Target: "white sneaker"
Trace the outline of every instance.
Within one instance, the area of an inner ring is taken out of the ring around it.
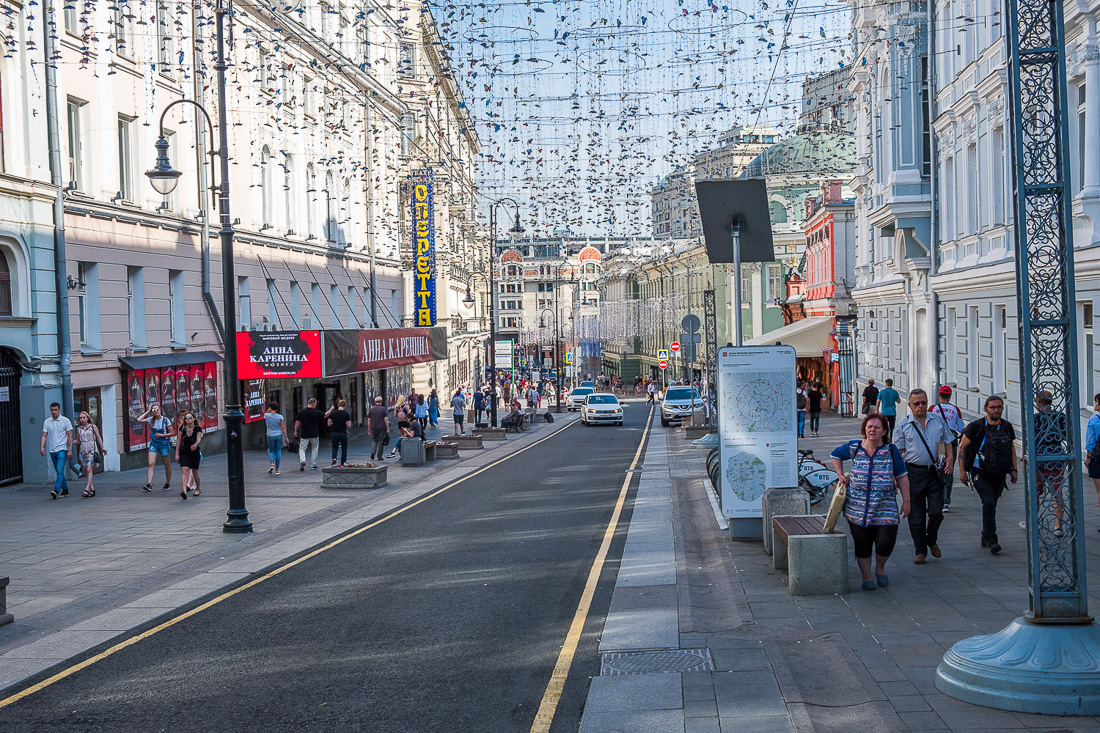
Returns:
[[[949,513],[950,509],[950,505],[949,504],[945,504],[943,508],[943,513]]]
[[[1025,530],[1027,529],[1026,523],[1022,520],[1019,524],[1020,529]]]

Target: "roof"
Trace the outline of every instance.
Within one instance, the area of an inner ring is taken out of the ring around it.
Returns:
[[[848,174],[853,170],[855,161],[855,136],[845,132],[816,132],[812,134],[800,134],[771,146],[755,158],[741,174],[740,178],[756,178],[777,175],[804,175],[808,178],[819,179]]]

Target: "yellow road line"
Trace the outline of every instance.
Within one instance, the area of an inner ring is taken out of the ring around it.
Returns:
[[[644,432],[619,494],[618,499],[604,535],[602,543],[592,566],[576,612],[530,731],[532,733],[545,733],[549,731],[569,673],[591,605],[594,595],[628,492],[629,486],[652,424],[653,408],[651,407]]]
[[[0,700],[0,710],[29,696],[165,629],[194,616],[236,595],[284,572],[337,546],[342,543],[367,531],[520,454],[556,436],[576,422],[576,420],[560,427],[550,434],[510,454],[448,484],[376,520],[294,560],[271,570],[265,574],[133,637],[129,638],[26,689]]]

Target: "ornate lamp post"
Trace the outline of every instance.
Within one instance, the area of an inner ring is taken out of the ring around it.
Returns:
[[[1063,715],[1095,715],[1100,713],[1100,632],[1087,610],[1081,459],[1079,442],[1079,394],[1069,165],[1065,154],[1069,147],[1066,95],[1065,44],[1062,3],[1045,0],[1008,0],[1009,83],[1013,146],[1014,226],[1020,330],[1023,419],[1027,457],[1027,523],[1029,611],[998,633],[958,641],[944,657],[936,676],[936,687],[960,700],[1008,710]],[[1049,395],[1051,404],[1031,415],[1032,397]],[[1044,494],[1036,495],[1040,480]]]
[[[495,266],[495,252],[497,237],[497,209],[505,202],[511,203],[514,208],[514,225],[509,231],[513,240],[518,239],[525,231],[520,223],[519,214],[519,204],[513,199],[506,197],[490,203],[490,232],[491,240],[488,258],[489,272],[490,306],[490,345],[488,357],[491,367],[491,384],[490,405],[491,427],[497,427],[497,383],[496,350],[496,310],[497,294],[495,288],[494,274]]]
[[[226,93],[226,71],[228,67],[224,43],[225,34],[224,25],[228,10],[220,0],[216,6],[217,52],[216,56],[219,149],[211,153],[212,165],[215,155],[220,159],[221,182],[211,188],[217,191],[221,227],[219,231],[222,251],[225,369],[225,412],[223,416],[227,432],[227,462],[229,497],[228,519],[223,525],[223,531],[230,533],[247,533],[253,531],[245,504],[242,429],[244,417],[240,402],[236,357],[236,280],[234,268],[233,239],[234,234],[229,211],[229,176],[228,123]],[[213,136],[213,125],[207,112],[197,101],[182,99],[167,105],[160,118],[160,135],[155,145],[157,152],[156,165],[146,174],[156,192],[166,195],[174,190],[182,173],[172,168],[168,155],[169,144],[164,134],[163,122],[167,111],[177,104],[191,104],[201,111]]]

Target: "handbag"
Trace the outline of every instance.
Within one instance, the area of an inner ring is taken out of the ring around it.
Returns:
[[[833,533],[842,512],[846,498],[846,491],[847,485],[838,481],[836,488],[831,500],[824,524],[824,533]]]
[[[918,425],[917,434],[933,462],[933,470],[942,488],[946,488],[947,482],[947,476],[939,469],[938,460],[938,455],[932,451],[922,431]]]
[[[300,446],[301,444],[299,439],[295,438],[288,441],[287,451],[291,453],[296,453],[300,452]]]
[[[864,403],[861,409],[861,413],[865,415],[869,414],[870,408],[870,404],[868,403]]]

